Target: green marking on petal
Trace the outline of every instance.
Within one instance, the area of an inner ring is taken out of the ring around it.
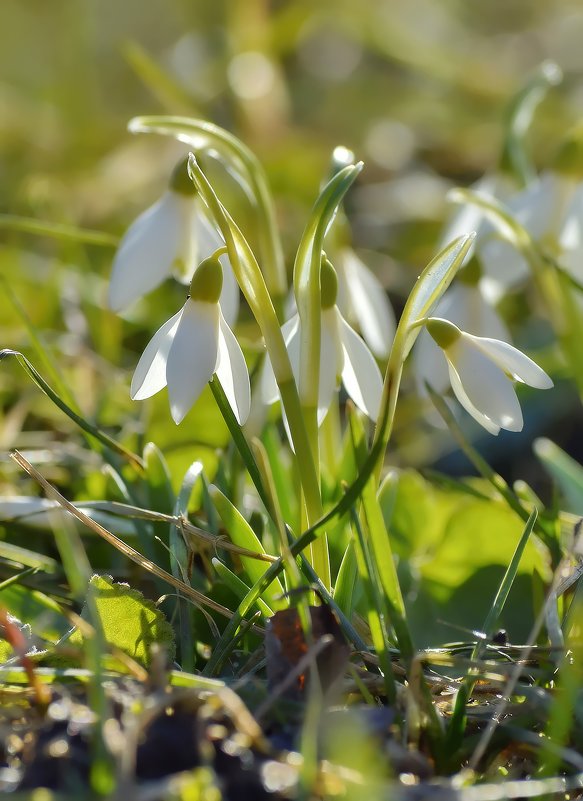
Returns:
[[[428,332],[440,348],[445,351],[449,348],[458,340],[462,333],[459,328],[452,323],[446,320],[438,318],[430,318],[425,325]]]
[[[211,256],[200,263],[195,272],[190,285],[190,297],[195,301],[200,301],[210,303],[218,303],[223,285],[223,271],[219,259],[215,256]]]

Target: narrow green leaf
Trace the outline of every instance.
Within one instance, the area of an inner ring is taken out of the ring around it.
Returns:
[[[547,438],[539,438],[533,442],[533,451],[557,483],[566,504],[567,510],[575,514],[583,515],[583,467],[557,445]]]
[[[263,546],[241,513],[217,487],[210,485],[209,493],[231,540],[237,545],[248,550],[259,553],[265,553]],[[277,609],[281,607],[284,590],[279,580],[275,579],[272,584],[263,591],[262,596],[272,608]],[[253,584],[260,580],[265,572],[265,564],[260,561],[241,556],[241,561],[245,571]]]
[[[352,617],[356,601],[356,596],[358,573],[358,566],[354,543],[351,539],[347,546],[342,559],[335,583],[333,596],[335,601],[349,619]]]
[[[491,222],[503,239],[511,244],[520,251],[528,254],[535,244],[527,230],[515,219],[507,208],[499,201],[493,198],[465,188],[454,188],[448,192],[447,199],[453,203],[474,205],[483,212],[484,216]]]
[[[29,376],[42,391],[49,397],[51,401],[85,432],[89,434],[111,450],[120,455],[141,472],[143,468],[143,463],[140,457],[125,448],[73,410],[61,398],[46,382],[30,362],[22,353],[9,349],[0,350],[0,361],[13,355]]]
[[[0,214],[0,228],[34,235],[111,248],[116,248],[119,243],[119,237],[100,231],[95,231],[57,223],[44,221],[33,218],[7,214]]]
[[[178,610],[180,622],[180,644],[181,666],[188,671],[193,671],[195,666],[194,623],[194,607],[178,592]],[[176,524],[171,524],[169,530],[169,543],[171,572],[185,583],[191,583],[187,571],[189,552],[180,526]],[[179,493],[176,499],[173,512],[175,516],[187,518],[188,508],[193,489],[202,473],[203,466],[201,462],[195,461],[188,469],[183,479]]]
[[[501,160],[502,169],[509,169],[524,186],[536,177],[536,170],[525,148],[525,138],[531,125],[535,110],[550,88],[560,83],[562,76],[561,68],[553,61],[545,61],[536,70],[512,100],[508,114],[505,140]]]
[[[402,363],[406,358],[414,344],[421,330],[415,323],[429,315],[451,283],[462,264],[470,248],[475,237],[474,232],[457,238],[440,251],[423,271],[414,286],[407,301],[397,329],[391,355],[392,361],[396,359]]]
[[[272,515],[272,508],[269,495],[265,488],[261,474],[252,451],[221,386],[218,377],[214,376],[209,385],[222,415],[229,429],[230,434],[254,485],[268,513]]]
[[[232,591],[238,599],[242,599],[249,593],[249,586],[246,584],[222,562],[217,557],[213,557],[212,563],[219,576]],[[255,602],[256,605],[266,619],[272,617],[274,612],[262,598],[257,598]]]
[[[389,536],[377,497],[373,479],[371,478],[364,487],[361,495],[362,509],[361,521],[363,520],[370,544],[372,557],[380,581],[383,597],[388,601],[391,622],[394,628],[405,663],[409,664],[413,657],[414,650],[406,619],[404,603],[400,588],[393,554]],[[349,423],[352,433],[357,464],[363,464],[367,454],[366,440],[361,418],[353,407],[349,407]]]
[[[145,474],[144,478],[148,488],[149,508],[166,513],[171,513],[175,504],[175,495],[172,487],[170,470],[162,453],[156,444],[149,441],[144,448],[143,460],[145,468]]]
[[[59,568],[58,562],[49,556],[30,550],[6,541],[0,541],[0,559],[5,560],[28,567],[35,570],[40,570],[50,574],[58,572]]]
[[[182,109],[186,112],[192,111],[194,104],[194,99],[169,71],[165,70],[138,41],[130,40],[122,44],[122,53],[125,59],[139,79],[152,95],[164,106],[170,109]]]

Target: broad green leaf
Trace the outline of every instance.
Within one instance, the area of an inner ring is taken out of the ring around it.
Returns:
[[[526,546],[532,533],[537,516],[537,512],[535,508],[529,518],[495,596],[487,616],[481,628],[481,632],[485,638],[491,638],[494,633],[515,579]],[[448,751],[456,750],[461,746],[466,722],[466,704],[475,685],[475,671],[471,670],[466,676],[455,698],[453,713],[449,723],[447,738],[448,744]],[[484,650],[485,639],[478,639],[469,658],[475,663],[480,659]]]
[[[158,644],[167,650],[171,662],[174,657],[174,631],[161,611],[138,591],[125,584],[116,583],[110,577],[94,575],[91,579],[96,607],[105,641],[123,651],[142,665],[147,666],[150,661],[150,649],[153,644]],[[82,645],[83,635],[76,629],[68,640],[69,643]],[[86,617],[86,609],[81,616]]]
[[[454,489],[437,488],[414,473],[408,472],[400,475],[396,498],[391,520],[391,530],[400,555],[399,574],[408,603],[408,616],[419,644],[432,645],[459,638],[459,626],[469,631],[480,627],[490,611],[492,600],[513,557],[524,529],[524,521],[501,500],[474,497]],[[546,582],[550,577],[546,551],[538,541],[531,538],[525,547],[510,595],[501,617],[501,625],[508,629],[511,639],[517,641],[528,636],[533,617],[533,573],[537,574]]]

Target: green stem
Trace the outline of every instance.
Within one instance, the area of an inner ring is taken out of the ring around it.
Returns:
[[[308,524],[312,525],[322,516],[322,508],[318,475],[304,421],[298,393],[287,350],[272,301],[260,268],[248,243],[235,223],[217,197],[195,159],[192,155],[188,162],[192,179],[211,212],[224,238],[233,271],[260,328],[268,351],[289,425],[290,433],[298,463],[299,473],[305,500]]]

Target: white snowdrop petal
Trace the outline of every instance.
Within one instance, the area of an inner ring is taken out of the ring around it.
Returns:
[[[292,351],[294,355],[295,366],[292,361],[292,369],[296,382],[299,369],[299,317],[297,313],[283,325],[281,331],[291,360],[290,349],[290,341],[292,344]],[[279,400],[279,392],[269,354],[266,355],[261,377],[261,396],[264,403],[270,405]],[[292,343],[297,340],[295,345]]]
[[[318,398],[318,426],[322,422],[330,407],[340,380],[344,359],[340,341],[339,322],[342,318],[336,307],[333,307],[322,311],[321,320],[320,356]]]
[[[218,357],[219,304],[188,300],[185,305],[168,357],[166,371],[171,413],[174,420],[178,425],[199,396],[215,372]]]
[[[450,383],[454,393],[459,402],[470,415],[491,434],[498,435],[500,431],[500,426],[494,423],[483,413],[477,408],[467,394],[459,376],[451,362],[447,363],[449,373]]]
[[[155,394],[166,385],[166,367],[168,356],[183,310],[181,310],[164,323],[154,335],[145,349],[135,369],[131,384],[130,395],[133,400],[142,400]]]
[[[358,407],[375,422],[379,412],[382,395],[383,382],[379,369],[370,351],[364,342],[338,314],[340,335],[344,357],[344,363],[342,373],[342,381],[348,393]]]
[[[251,404],[251,394],[249,376],[244,356],[237,340],[223,317],[220,313],[218,352],[218,362],[215,371],[239,424],[243,426],[249,415]]]
[[[579,186],[575,192],[567,209],[559,239],[559,244],[561,249],[560,264],[579,282],[583,282],[583,186]]]
[[[495,302],[503,295],[505,290],[513,288],[526,280],[530,273],[529,265],[521,253],[511,244],[495,237],[480,242],[480,257],[484,271],[484,275],[481,282],[487,288],[487,296]]]
[[[279,393],[278,388],[270,358],[266,355],[261,374],[260,385],[260,391],[262,402],[267,405],[270,405],[279,400]]]
[[[195,223],[196,260],[201,261],[209,257],[219,248],[225,245],[223,237],[207,216],[200,201],[195,199],[195,209],[196,207]]]
[[[435,309],[432,315],[451,321],[462,330],[480,336],[487,336],[506,341],[510,341],[510,333],[495,309],[485,299],[479,287],[457,283],[446,292]],[[444,392],[450,383],[446,360],[441,350],[425,330],[420,334],[414,350],[414,373],[418,391],[422,396],[426,394],[424,384],[429,383],[437,392]]]
[[[192,222],[192,203],[190,199],[177,196],[174,192],[168,191],[151,207],[140,215],[123,237],[114,259],[108,294],[109,305],[114,311],[118,311],[152,290],[170,275],[176,260],[188,260],[190,256],[189,235]]]
[[[387,358],[393,341],[396,328],[394,313],[385,290],[377,278],[352,250],[346,249],[342,255],[350,307],[358,323],[359,328],[363,337],[373,352],[380,358]]]
[[[225,254],[219,258],[223,269],[223,285],[219,301],[224,318],[229,326],[233,326],[237,319],[239,311],[240,301],[240,294],[239,287],[227,255]]]
[[[439,393],[444,393],[449,385],[449,377],[446,360],[442,350],[438,346],[426,330],[423,330],[418,337],[413,354],[413,368],[417,392],[422,397],[428,395],[424,384],[428,384]]]
[[[488,224],[482,211],[475,204],[467,203],[460,206],[456,205],[454,213],[447,224],[440,240],[440,247],[445,247],[458,237],[467,234],[472,231],[476,231],[479,237],[482,230]],[[502,199],[505,187],[497,174],[489,174],[482,177],[470,187],[471,190],[488,198],[494,197]],[[475,241],[470,252],[474,251]]]
[[[547,389],[553,387],[553,382],[543,369],[538,366],[535,362],[519,350],[506,342],[484,337],[474,337],[474,344],[502,370],[507,372],[523,383],[539,389]]]
[[[557,199],[557,187],[550,173],[546,172],[539,179],[529,183],[526,187],[507,202],[507,207],[514,217],[523,225],[533,238],[539,239],[547,233],[552,224],[553,213]]]
[[[463,334],[446,353],[449,363],[454,367],[454,371],[450,370],[450,377],[454,392],[462,404],[477,419],[476,415],[464,401],[468,401],[472,408],[485,416],[496,426],[513,431],[521,431],[523,426],[522,414],[512,381],[499,366],[495,363],[480,349],[476,347],[470,335]]]

